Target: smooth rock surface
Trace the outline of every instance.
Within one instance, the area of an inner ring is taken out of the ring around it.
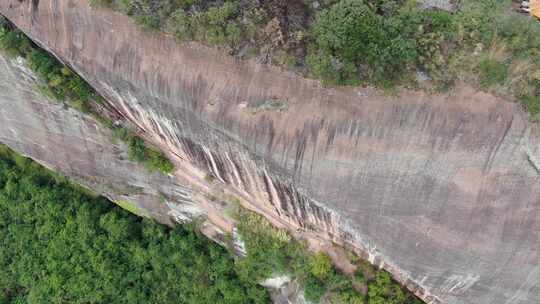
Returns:
[[[333,241],[356,250],[374,263],[386,269],[429,303],[468,304],[536,304],[540,301],[540,141],[519,105],[461,86],[446,96],[403,91],[396,97],[385,97],[372,90],[356,88],[323,88],[318,83],[275,68],[237,60],[197,44],[180,44],[171,37],[143,31],[127,17],[105,9],[91,10],[84,0],[46,0],[34,1],[2,0],[0,11],[37,42],[74,68],[106,97],[114,108],[145,132],[145,136],[174,157],[179,169],[175,176],[199,183],[202,172],[209,173],[249,205],[275,222],[305,235]],[[0,72],[0,139],[21,152],[74,176],[113,176],[112,183],[144,183],[131,166],[117,168],[114,159],[101,156],[114,154],[108,133],[81,117],[56,105],[45,105],[40,97],[17,84],[3,63]],[[271,108],[275,103],[287,106],[278,111]]]

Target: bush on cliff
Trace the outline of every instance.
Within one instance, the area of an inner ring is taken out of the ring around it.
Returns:
[[[485,87],[489,87],[498,84],[500,84],[506,80],[508,76],[508,69],[506,65],[490,58],[486,58],[481,60],[478,67],[480,76],[480,81],[481,85]]]
[[[329,8],[322,11],[318,14],[312,29],[319,61],[325,65],[316,64],[312,65],[317,61],[310,59],[314,72],[323,77],[336,73],[339,75],[339,82],[347,82],[354,81],[358,76],[356,70],[360,64],[375,61],[381,50],[378,44],[383,40],[384,34],[381,19],[361,0],[342,0]],[[342,74],[347,73],[346,77]]]
[[[30,42],[24,34],[19,30],[10,30],[4,22],[3,26],[0,18],[0,49],[3,49],[7,51],[9,55],[14,56],[24,56],[30,49]]]
[[[146,165],[147,168],[152,171],[159,171],[163,173],[172,173],[174,169],[173,165],[167,157],[160,151],[153,148],[148,147],[143,140],[132,132],[124,128],[118,127],[117,126],[116,130],[123,130],[114,133],[118,133],[120,132],[123,139],[127,141],[128,145],[128,155],[131,160],[139,162]]]
[[[322,281],[327,280],[333,274],[334,270],[332,262],[328,255],[320,252],[311,257],[310,266],[310,271],[313,276]]]
[[[368,2],[361,0],[342,0],[323,10],[317,15],[312,27],[314,42],[308,61],[314,74],[330,83],[353,84],[360,80],[369,80],[381,83],[398,81],[417,65],[428,65],[433,63],[439,50],[437,42],[443,31],[447,29],[450,14],[444,12],[420,11],[414,6],[406,6],[399,9],[390,9],[384,15],[378,14]],[[380,9],[384,11],[384,5],[379,3]]]
[[[103,198],[95,196],[35,163],[15,154],[4,146],[0,146],[0,244],[0,270],[0,303],[219,303],[268,303],[269,299],[266,291],[255,282],[241,280],[236,271],[234,261],[224,249],[201,236],[191,226],[180,226],[172,229],[132,215]]]
[[[29,67],[37,73],[46,83],[49,89],[57,99],[62,100],[66,99],[84,104],[89,103],[91,98],[95,98],[96,95],[93,89],[80,77],[67,67],[62,65],[53,57],[46,52],[36,48],[32,48],[32,50],[28,53],[26,58]]]
[[[540,93],[537,94],[539,95],[533,96],[525,96],[521,97],[521,100],[524,105],[527,109],[529,111],[530,115],[534,117],[540,114]]]
[[[387,272],[383,271],[376,272],[375,278],[368,283],[368,304],[419,304],[423,303],[419,299],[412,295],[407,293],[403,288],[392,281],[391,276]]]

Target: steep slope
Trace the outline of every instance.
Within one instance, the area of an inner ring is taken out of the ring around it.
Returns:
[[[12,76],[13,65],[4,60],[2,70],[1,121],[0,140],[17,150],[70,175],[91,177],[112,176],[111,183],[143,184],[153,193],[161,187],[184,188],[178,183],[191,184],[194,192],[211,193],[212,188],[205,184],[204,177],[208,173],[245,205],[266,215],[278,225],[286,226],[300,235],[335,242],[353,248],[373,262],[385,268],[430,303],[536,303],[540,297],[540,185],[539,181],[540,143],[519,106],[464,86],[447,95],[431,96],[416,92],[400,92],[399,97],[385,97],[369,89],[350,88],[326,89],[317,83],[271,67],[237,61],[217,51],[195,44],[179,44],[171,37],[142,31],[125,16],[106,10],[91,11],[86,1],[51,0],[31,1],[6,0],[0,3],[0,11],[36,41],[70,65],[107,98],[112,106],[144,131],[146,137],[174,157],[178,169],[174,180],[156,176],[149,179],[126,162],[124,167],[116,168],[115,148],[106,133],[92,122],[57,105],[35,102],[43,99],[19,84],[22,76]],[[195,207],[209,213],[208,201],[200,197]],[[211,221],[219,221],[220,215],[210,214]],[[169,210],[163,208],[155,212],[165,215]]]
[[[62,172],[84,185],[120,203],[133,204],[132,211],[144,216],[152,216],[162,223],[171,224],[171,216],[180,215],[173,210],[183,210],[191,216],[190,210],[197,213],[197,208],[190,198],[191,194],[190,189],[180,184],[173,178],[156,173],[152,174],[143,167],[129,160],[127,156],[127,149],[124,144],[114,140],[109,130],[93,119],[42,95],[37,87],[41,84],[21,60],[0,55],[0,123],[0,141],[19,151],[36,159],[51,169]],[[163,197],[169,198],[168,204],[163,201]]]

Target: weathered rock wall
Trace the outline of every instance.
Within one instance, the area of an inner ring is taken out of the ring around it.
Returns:
[[[130,209],[143,216],[152,217],[166,224],[172,224],[179,210],[185,210],[186,216],[193,216],[202,211],[191,199],[191,188],[181,185],[175,178],[156,173],[151,173],[144,167],[129,160],[127,156],[127,147],[121,142],[113,140],[111,131],[92,118],[66,107],[63,103],[48,98],[41,94],[38,86],[43,85],[26,66],[22,58],[12,58],[0,52],[0,142],[25,155],[34,158],[50,169],[63,173],[85,186],[125,206],[131,205]]]
[[[540,296],[540,144],[524,114],[516,104],[463,87],[445,95],[432,96],[417,92],[400,92],[399,97],[384,97],[371,90],[354,88],[326,89],[317,83],[271,67],[243,62],[196,44],[180,44],[165,35],[141,31],[128,17],[106,10],[90,10],[86,1],[50,0],[32,1],[2,0],[0,11],[36,41],[70,65],[98,89],[120,113],[140,127],[145,136],[173,156],[178,167],[175,179],[195,183],[198,191],[211,191],[201,183],[204,172],[211,172],[222,185],[252,208],[301,234],[314,236],[354,247],[375,263],[384,267],[430,302],[457,304],[513,304],[538,303]],[[41,111],[29,106],[12,106],[28,93],[21,92],[2,97],[1,128],[0,139],[22,152],[46,163],[60,162],[65,166],[73,166],[77,156],[86,155],[87,166],[103,167],[103,159],[95,156],[96,147],[71,144],[57,145],[67,137],[60,132],[56,141],[49,130],[63,129],[73,118],[65,115],[48,121],[63,110],[57,106],[37,124],[30,124]],[[45,125],[56,124],[33,135],[28,125]],[[91,142],[103,149],[111,142],[104,136]],[[36,148],[34,137],[41,137],[41,150],[54,149],[55,153],[47,153]],[[108,172],[120,178],[134,178],[123,170],[123,174]],[[79,175],[84,167],[74,167],[69,173]],[[86,136],[79,131],[77,139],[84,142]],[[14,118],[26,111],[28,117]],[[29,132],[24,138],[16,134]]]

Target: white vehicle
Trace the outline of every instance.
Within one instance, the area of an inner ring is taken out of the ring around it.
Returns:
[[[523,7],[527,7],[528,9],[529,5],[529,1],[522,1],[521,4],[522,9]]]

